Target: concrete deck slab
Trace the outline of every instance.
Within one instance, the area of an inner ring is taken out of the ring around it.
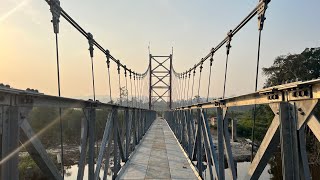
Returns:
[[[117,179],[149,179],[147,180],[156,179],[169,179],[167,180],[176,179],[183,180],[190,179],[200,179],[196,171],[174,135],[172,131],[165,120],[158,118],[154,122],[139,145],[138,145],[136,150],[129,160],[120,174]]]

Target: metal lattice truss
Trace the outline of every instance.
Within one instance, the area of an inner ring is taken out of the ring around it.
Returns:
[[[172,83],[171,79],[172,59],[172,55],[166,56],[152,56],[150,53],[149,58],[150,79],[149,100],[149,109],[153,109],[154,107],[154,103],[159,102],[164,102],[168,104],[168,108],[172,108],[172,95],[171,91]]]
[[[210,102],[195,104],[174,109],[166,112],[165,115],[168,123],[191,160],[195,162],[194,165],[198,170],[200,177],[204,177],[204,171],[206,167],[203,163],[206,159],[206,164],[210,164],[209,169],[211,179],[225,179],[225,158],[228,165],[228,170],[233,180],[237,178],[230,141],[228,126],[229,120],[235,121],[228,112],[228,109],[232,107],[253,105],[258,104],[264,104],[269,105],[274,114],[273,119],[250,165],[245,179],[259,179],[268,162],[276,151],[279,145],[281,150],[282,166],[283,179],[311,179],[310,171],[306,147],[306,128],[308,127],[317,139],[320,141],[320,123],[317,115],[316,107],[319,106],[320,92],[320,79],[306,81],[300,81],[266,88],[254,93],[225,99],[217,99]],[[208,119],[206,113],[207,109],[212,109],[216,111],[217,119],[217,147],[213,143],[213,137],[208,135],[210,131]]]

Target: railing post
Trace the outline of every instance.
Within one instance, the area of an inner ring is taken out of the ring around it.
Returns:
[[[198,125],[197,130],[198,128],[197,133],[197,139],[196,137],[197,143],[196,142],[197,150],[197,167],[200,177],[203,178],[203,169],[202,162],[203,164],[202,160],[203,158],[202,149],[202,135],[201,137],[202,133],[201,120],[201,114],[200,109],[198,109],[197,116],[197,127]]]
[[[111,134],[111,132],[113,128],[113,117],[114,113],[116,110],[114,107],[109,114],[106,122],[104,131],[103,136],[101,143],[101,144],[98,157],[97,159],[95,175],[95,180],[99,180],[100,178],[99,176],[101,167],[102,165],[103,158],[105,153],[105,149],[107,145],[108,143],[109,145],[109,141]],[[108,151],[107,153],[109,153]]]
[[[136,131],[137,133],[136,128],[136,109],[133,109],[132,112],[132,120],[131,118],[132,124],[133,138],[133,144],[136,145],[137,145],[137,138]]]
[[[192,142],[193,136],[191,136],[192,132],[191,131],[191,126],[190,111],[192,111],[188,109],[187,112],[187,121],[188,137],[188,154],[190,159],[193,157],[191,157],[192,155]]]
[[[227,116],[227,112],[228,108],[223,108],[223,120],[224,126],[223,124],[224,134],[223,132],[224,140],[225,152],[227,160],[228,165],[228,169],[230,173],[232,179],[237,179],[237,175],[236,170],[234,163],[231,146],[230,142],[229,129],[228,131],[229,118]]]
[[[299,159],[298,152],[297,131],[297,124],[295,116],[292,112],[293,108],[291,104],[287,102],[282,102],[281,101],[279,110],[280,122],[280,138],[281,146],[282,166],[283,178],[287,180],[295,179],[299,179]]]
[[[94,180],[94,168],[95,146],[95,129],[96,111],[92,104],[89,110],[89,131],[88,129],[89,137],[89,144],[88,157],[88,179],[90,180]]]
[[[219,180],[223,180],[225,179],[224,164],[224,149],[223,126],[223,111],[221,107],[217,107],[217,124],[218,142],[218,172]]]
[[[210,130],[209,124],[207,118],[206,112],[203,111],[203,117],[202,121],[203,125],[203,132],[204,140],[206,148],[207,158],[209,157],[210,157],[209,160],[207,159],[207,162],[211,162],[207,164],[210,166],[208,167],[210,172],[212,176],[211,179],[215,179],[214,178],[218,179],[218,174],[217,161],[217,157],[212,139],[212,136]],[[214,172],[212,169],[211,164],[214,166]]]
[[[187,149],[187,145],[186,141],[187,143],[187,137],[186,139],[187,134],[186,131],[187,131],[186,127],[187,129],[186,124],[186,116],[187,110],[183,110],[182,119],[182,144],[185,151]]]
[[[126,108],[125,113],[125,119],[126,135],[126,142],[125,149],[126,147],[125,154],[125,161],[127,161],[129,156],[129,150],[131,135],[130,131],[131,125],[129,117],[129,110],[130,109]]]
[[[114,150],[113,149],[114,159],[114,167],[113,171],[114,173],[112,177],[113,180],[116,179],[118,173],[120,168],[120,158],[119,147],[119,143],[121,143],[122,142],[118,142],[118,111],[117,109],[113,118],[113,126],[114,124],[113,131],[113,142],[114,142],[113,146]]]
[[[233,142],[237,142],[237,119],[236,118],[232,118],[231,122],[232,120],[232,140]]]
[[[81,146],[80,153],[80,159],[78,165],[78,169],[77,180],[82,180],[83,178],[85,165],[87,150],[88,132],[88,119],[87,117],[89,114],[88,110],[83,110],[84,114],[84,116],[85,117],[81,118],[81,137],[80,148]]]
[[[1,170],[0,175],[1,173],[1,179],[7,179],[18,180],[19,178],[18,164],[19,160],[19,151],[15,152],[19,145],[19,108],[15,106],[1,106],[0,113],[0,121],[1,129],[0,127],[1,143],[1,162],[0,166]]]

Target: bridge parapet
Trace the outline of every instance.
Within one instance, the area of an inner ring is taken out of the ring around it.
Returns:
[[[281,148],[283,175],[284,179],[311,179],[306,149],[306,141],[305,130],[307,126],[320,142],[320,122],[314,114],[314,110],[319,100],[319,95],[320,79],[294,82],[266,88],[254,93],[240,96],[222,99],[217,99],[210,102],[194,104],[187,106],[183,106],[166,112],[165,116],[171,128],[199,172],[201,177],[204,177],[204,169],[208,170],[212,178],[225,179],[224,166],[225,168],[225,156],[232,179],[236,179],[237,175],[230,143],[229,124],[229,118],[236,118],[229,114],[228,110],[233,107],[250,106],[252,107],[258,104],[268,104],[275,115],[260,145],[253,158],[247,175],[247,179],[258,179],[268,162],[279,145]],[[217,151],[213,141],[207,116],[207,111],[214,110],[217,118]]]
[[[110,158],[113,158],[114,163],[113,172],[113,178],[116,177],[121,167],[122,162],[126,162],[134,148],[140,141],[156,117],[156,112],[151,110],[139,108],[129,107],[89,100],[88,101],[61,97],[45,95],[28,90],[22,90],[5,87],[7,88],[0,88],[0,101],[1,147],[1,179],[19,179],[18,165],[19,153],[24,147],[41,170],[48,178],[57,179],[62,179],[61,171],[50,157],[40,139],[41,136],[45,134],[48,129],[58,123],[57,118],[48,124],[42,125],[45,127],[36,133],[32,127],[30,115],[34,107],[57,108],[62,108],[62,120],[66,118],[63,116],[72,110],[79,109],[83,112],[82,116],[77,123],[81,124],[80,155],[78,166],[79,166],[77,179],[83,179],[84,173],[84,168],[87,163],[89,168],[88,173],[89,179],[99,179],[100,169],[104,169],[104,175],[106,178],[109,167]],[[105,126],[103,129],[103,135],[97,136],[95,129],[98,128],[96,123],[97,113],[101,113],[104,118]],[[95,146],[98,150],[97,138],[101,136],[101,143],[99,151],[95,151]]]

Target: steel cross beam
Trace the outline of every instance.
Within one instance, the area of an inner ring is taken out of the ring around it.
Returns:
[[[154,86],[158,84],[160,82],[164,83],[165,85],[169,86],[163,79],[170,76],[170,74],[169,73],[165,75],[160,77],[153,73],[152,75],[155,75],[150,77],[155,77],[159,80],[155,82],[152,86]]]
[[[149,67],[150,71],[149,84],[149,109],[153,109],[154,107],[154,103],[158,101],[160,99],[168,104],[168,109],[172,109],[172,55],[171,53],[169,56],[154,56],[150,54],[149,55]],[[167,93],[168,95],[168,100],[164,99],[164,98]],[[166,66],[165,63],[168,62],[169,60],[169,67]],[[159,58],[166,58],[162,61],[160,61]],[[153,97],[157,98],[155,99],[157,100],[152,100]],[[167,79],[165,78],[169,78],[169,80]],[[162,92],[165,91],[164,93]]]
[[[151,96],[154,97],[159,97],[152,103],[159,101],[157,100],[162,99],[165,103],[166,101],[162,98],[166,96],[163,96],[170,90],[165,91],[162,95],[160,95],[155,91],[153,90],[154,93],[158,95],[156,96]]]
[[[154,68],[151,70],[153,71],[160,67],[160,66],[164,68],[168,71],[170,71],[168,68],[163,65],[166,61],[170,59],[169,55],[167,59],[166,59],[162,62],[160,62],[153,57],[151,58],[159,64]]]

